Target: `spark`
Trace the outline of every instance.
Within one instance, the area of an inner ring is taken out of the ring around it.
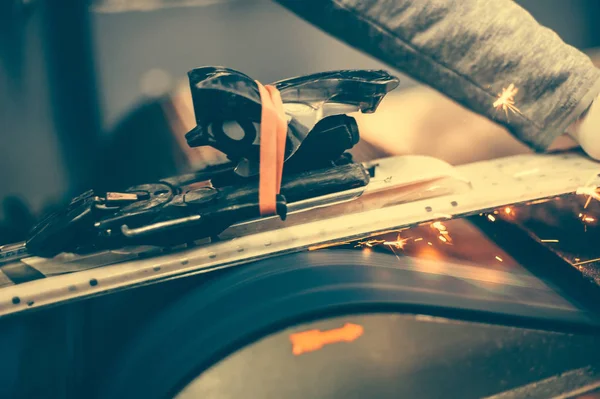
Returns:
[[[495,259],[499,261],[499,262],[503,262],[503,259],[501,257],[497,256],[495,256]]]
[[[393,245],[392,247],[391,245],[390,248],[395,256],[396,256],[397,259],[400,259],[399,255],[398,255],[394,249]]]
[[[438,221],[431,224],[430,227],[437,230],[439,234],[438,239],[444,243],[451,245],[452,241],[452,238],[451,238],[446,226],[442,223]]]
[[[543,240],[539,240],[543,243],[557,243],[560,241],[557,239],[541,239]]]
[[[599,173],[594,173],[590,179],[586,183],[584,186],[577,188],[576,193],[578,195],[589,195],[584,206],[586,210],[590,203],[592,198],[600,202],[600,195],[598,192],[598,186],[591,184],[597,177]]]
[[[504,213],[508,215],[512,213],[512,209],[510,207],[506,207],[504,210]]]
[[[440,221],[432,223],[431,227],[441,231],[445,231],[446,229],[446,228]]]
[[[398,233],[397,239],[394,241],[384,241],[383,244],[392,247],[392,251],[394,247],[398,249],[404,249],[404,247],[407,243],[410,238],[402,238]]]
[[[581,219],[584,225],[584,232],[587,232],[587,224],[595,222],[596,220],[594,217],[588,216],[584,214],[580,213],[579,216]]]
[[[600,201],[600,195],[597,190],[598,190],[598,186],[583,186],[585,187],[581,187],[577,188],[576,193],[578,195],[587,195],[588,197],[584,206],[584,209],[587,209],[592,199],[597,199],[595,200]]]
[[[596,258],[594,259],[593,259],[581,262],[576,263],[575,266],[580,266],[586,264],[593,263],[599,261],[600,261],[600,258]],[[579,258],[574,259],[577,260],[579,260]]]
[[[375,240],[361,241],[359,241],[355,247],[366,247],[371,248],[375,246],[376,245],[381,244],[385,242],[385,240],[377,240],[373,239]]]
[[[511,83],[507,88],[503,88],[502,93],[498,93],[497,100],[493,103],[493,107],[497,110],[503,109],[505,113],[508,121],[509,118],[508,109],[515,113],[522,115],[521,111],[515,106],[515,102],[514,98],[518,92],[518,88],[517,88]]]
[[[489,213],[488,218],[491,222],[495,222],[496,218],[492,215],[490,214]]]
[[[428,242],[428,245],[432,246],[433,244],[430,242]]]
[[[414,239],[414,242],[418,242],[424,240],[422,239],[424,238],[420,237],[416,239]]]

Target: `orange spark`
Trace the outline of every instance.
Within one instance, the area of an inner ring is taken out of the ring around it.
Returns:
[[[441,231],[444,230],[446,230],[446,228],[441,222],[437,221],[437,222],[432,223],[431,227]]]
[[[386,245],[400,249],[403,249],[407,242],[410,238],[402,238],[398,233],[397,239],[394,241],[384,241],[382,245]]]
[[[491,222],[495,222],[496,218],[492,215],[490,214],[489,213],[488,218]]]
[[[497,110],[503,109],[505,113],[507,118],[507,120],[509,119],[508,110],[522,115],[521,111],[515,106],[515,100],[514,98],[518,92],[518,88],[517,88],[511,83],[507,88],[503,88],[501,93],[498,93],[497,100],[493,103],[493,107]]]
[[[585,264],[594,263],[600,261],[600,258],[597,258],[593,259],[581,262],[576,263],[575,265],[580,266]],[[574,260],[578,261],[581,260],[577,258]]]
[[[595,200],[600,201],[600,195],[598,192],[598,186],[592,185],[592,182],[597,178],[598,174],[594,173],[590,179],[586,182],[585,186],[577,188],[576,193],[578,195],[589,195],[584,206],[584,209],[587,209],[592,198],[597,199]]]
[[[367,247],[371,248],[375,246],[376,245],[381,244],[385,242],[385,240],[378,240],[375,239],[371,240],[358,242],[358,247]]]
[[[495,256],[495,259],[499,261],[499,262],[503,262],[503,259],[501,257],[497,256]]]

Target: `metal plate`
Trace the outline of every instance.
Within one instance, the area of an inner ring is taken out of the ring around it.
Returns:
[[[0,289],[0,315],[8,314],[108,292],[241,264],[254,260],[306,249],[310,247],[347,240],[406,226],[481,212],[510,204],[534,201],[574,192],[584,184],[597,184],[600,165],[579,154],[560,154],[556,155],[526,155],[476,163],[453,168],[446,176],[454,186],[459,180],[469,180],[470,189],[451,189],[432,198],[419,199],[418,193],[427,190],[422,187],[403,200],[385,201],[386,195],[398,196],[398,191],[381,192],[380,200],[373,203],[365,202],[354,208],[354,201],[344,203],[350,208],[327,207],[309,217],[304,214],[285,223],[275,223],[269,220],[258,222],[252,228],[236,226],[219,242],[146,258],[140,252],[137,259],[103,267],[41,279]],[[400,170],[395,175],[408,177],[413,170]]]

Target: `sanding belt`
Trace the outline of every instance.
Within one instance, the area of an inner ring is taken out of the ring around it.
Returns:
[[[277,215],[276,204],[276,200],[277,196],[280,192],[287,132],[287,124],[281,96],[278,90],[273,86],[268,85],[264,86],[257,81],[259,91],[262,105],[260,129],[259,191],[259,208],[261,216]]]

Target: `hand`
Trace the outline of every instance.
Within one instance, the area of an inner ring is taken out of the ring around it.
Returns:
[[[592,158],[596,160],[600,160],[600,95],[583,116],[570,126],[568,130],[568,134],[575,139],[586,153]]]

